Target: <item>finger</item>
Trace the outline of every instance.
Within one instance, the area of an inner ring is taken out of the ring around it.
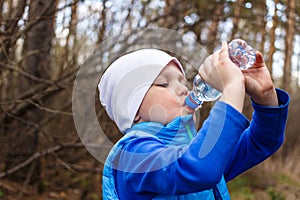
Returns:
[[[212,70],[213,70],[212,61],[212,55],[209,55],[205,60],[202,65],[201,65],[199,69],[199,73],[202,79],[205,80],[209,77]]]
[[[202,64],[199,69],[198,72],[198,73],[203,80],[206,78],[206,74],[208,73],[206,73],[204,65]]]
[[[228,45],[227,42],[223,41],[225,42],[222,42],[222,48],[220,54],[220,58],[218,59],[224,59],[225,60],[229,59],[228,49]]]
[[[214,54],[213,53],[211,58],[212,66],[216,67],[217,63],[219,62],[219,58],[221,50],[217,50]]]
[[[203,64],[203,66],[207,72],[209,70],[212,68],[212,55],[209,55],[205,60]]]
[[[224,50],[224,51],[228,52],[228,45],[226,41],[223,41],[222,44],[222,50]]]
[[[257,51],[255,52],[256,56],[256,61],[254,61],[258,64],[264,63],[264,59],[262,54],[260,53],[262,52]]]

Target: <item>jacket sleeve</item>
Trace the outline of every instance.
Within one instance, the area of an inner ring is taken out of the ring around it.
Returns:
[[[131,140],[124,146],[124,150],[121,154],[119,160],[119,166],[117,172],[117,184],[125,184],[121,186],[133,190],[136,194],[145,192],[176,195],[190,193],[209,189],[216,185],[221,179],[228,161],[242,133],[249,125],[249,121],[240,113],[230,106],[223,102],[217,102],[211,111],[209,116],[196,136],[188,146],[167,146],[157,139],[151,137],[143,138],[138,137]]]
[[[253,102],[252,103],[254,111],[250,125],[245,131],[242,135],[229,161],[224,175],[227,182],[245,171],[261,162],[273,154],[282,144],[284,139],[284,135],[286,124],[288,112],[289,100],[289,96],[284,90],[276,89],[277,94],[279,102],[279,107],[274,107],[262,106],[258,105]]]

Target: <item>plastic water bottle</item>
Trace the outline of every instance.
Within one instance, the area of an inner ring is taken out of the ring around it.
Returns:
[[[242,70],[245,70],[250,68],[254,63],[256,59],[256,57],[254,49],[250,46],[248,45],[246,41],[239,39],[235,39],[229,43],[229,56],[234,63]]]
[[[193,88],[189,95],[186,97],[185,102],[186,105],[193,109],[195,109],[201,105],[204,101],[214,101],[218,99],[221,95],[222,93],[208,84],[201,78],[199,74],[198,74],[194,77],[193,84]]]
[[[222,93],[208,84],[203,80],[202,79],[199,74],[197,74],[194,79],[193,84],[193,88],[189,95],[186,97],[185,102],[186,105],[193,109],[195,109],[200,106],[203,102],[214,101],[218,99],[222,94]],[[250,46],[243,40],[239,39],[235,39],[229,43],[229,56],[233,63],[234,62],[241,70],[245,70],[251,67],[254,63],[256,59],[256,57],[254,49]]]

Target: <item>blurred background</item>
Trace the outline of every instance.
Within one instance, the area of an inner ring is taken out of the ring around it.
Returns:
[[[90,199],[102,199],[101,188],[101,176],[103,165],[86,150],[77,134],[73,119],[72,106],[72,90],[78,69],[100,44],[114,35],[146,27],[160,27],[174,30],[204,46],[209,54],[220,46],[221,41],[229,41],[235,38],[242,38],[256,49],[262,52],[276,86],[287,90],[291,96],[291,102],[285,142],[277,153],[263,163],[229,183],[229,188],[232,198],[249,200],[256,199],[287,200],[300,199],[300,145],[300,126],[299,122],[300,102],[300,2],[295,0],[192,0],[188,1],[178,0],[0,0],[0,199]],[[100,105],[96,94],[95,104],[98,120],[107,136],[112,142],[116,142],[121,136],[116,127],[109,119]],[[246,98],[244,114],[250,119],[252,110],[249,98]],[[201,110],[201,119],[205,119],[212,105],[206,103]],[[100,66],[91,73],[99,73],[99,80],[105,66]],[[187,73],[187,78],[191,81],[196,71]]]

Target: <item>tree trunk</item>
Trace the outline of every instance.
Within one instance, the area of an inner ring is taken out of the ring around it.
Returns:
[[[261,55],[265,55],[265,51],[264,49],[266,41],[266,20],[263,20],[263,23],[261,29],[261,42],[259,46],[259,49],[258,50],[263,54]],[[263,16],[266,16],[267,14],[266,0],[263,0],[262,3],[262,10]]]
[[[14,49],[14,46],[18,37],[16,33],[18,28],[17,24],[20,19],[23,15],[26,4],[26,0],[19,0],[17,3],[15,8],[11,8],[11,11],[10,9],[11,14],[8,14],[7,18],[3,18],[3,16],[0,18],[6,22],[4,22],[5,26],[5,30],[2,34],[1,32],[1,37],[0,42],[1,40],[0,57],[1,62],[2,60],[7,59],[10,52],[10,49]],[[0,2],[2,7],[3,2]],[[12,5],[8,6],[11,7]],[[3,23],[3,22],[4,21],[0,22]]]
[[[298,74],[297,85],[297,91],[300,87],[300,53],[298,53],[297,58],[297,70]]]
[[[164,11],[165,18],[162,18],[159,22],[159,26],[166,28],[173,28],[176,23],[176,17],[178,16],[174,16],[174,13],[176,13],[176,7],[175,9],[176,0],[165,0],[165,4]],[[177,15],[179,14],[178,12]]]
[[[2,32],[0,29],[0,67],[6,68],[8,65],[13,66],[16,62],[15,54],[16,48],[16,43],[20,36],[19,32],[19,28],[17,24],[21,18],[24,12],[26,5],[26,0],[18,0],[15,7],[13,7],[12,2],[8,2],[8,6],[9,8],[6,14],[1,13],[0,22],[0,26],[5,28]],[[18,81],[15,76],[11,71],[7,71],[7,72],[0,70],[0,75],[1,79],[6,81],[0,82],[1,90],[0,97],[4,99],[9,99],[14,97],[17,90],[12,89]],[[2,11],[2,7],[4,2],[0,0],[0,11]],[[8,82],[11,84],[3,84],[3,82]]]
[[[221,2],[216,5],[213,15],[212,22],[209,27],[209,35],[207,43],[207,48],[212,52],[219,42],[218,37],[218,28],[221,17],[223,14],[224,4],[222,0]]]
[[[59,69],[58,68],[58,72],[57,79],[58,79],[62,77],[65,71],[63,70],[73,68],[70,66],[77,66],[77,58],[78,54],[76,49],[75,49],[77,45],[77,19],[77,15],[78,1],[76,0],[73,3],[72,7],[71,5],[71,17],[69,25],[69,33],[67,36],[66,40],[66,44],[64,48],[64,59],[63,59]]]
[[[233,27],[231,35],[230,41],[234,39],[235,39],[236,34],[238,31],[238,25],[241,13],[242,6],[244,2],[244,0],[238,0],[235,4],[234,10],[233,13]]]
[[[283,88],[288,91],[292,90],[291,89],[290,87],[291,85],[291,65],[293,50],[293,46],[295,27],[295,13],[296,1],[294,0],[288,0],[288,9],[287,11],[288,15],[286,31],[285,44],[285,58],[284,67],[283,84]]]
[[[107,17],[106,16],[107,9],[106,4],[107,0],[103,0],[102,5],[103,7],[100,18],[101,20],[101,26],[100,26],[98,38],[97,45],[101,44],[103,42],[105,34],[106,26]],[[129,15],[129,12],[128,13]]]
[[[272,71],[273,63],[273,56],[276,51],[275,45],[276,35],[275,31],[277,27],[278,23],[277,7],[276,6],[278,4],[279,0],[274,0],[275,6],[275,10],[274,15],[272,18],[272,27],[270,31],[270,46],[268,55],[268,59],[267,66],[269,70],[271,75],[273,74],[273,69]]]
[[[50,74],[51,66],[50,52],[51,48],[51,42],[53,35],[55,10],[57,1],[39,0],[31,0],[29,7],[28,21],[27,25],[30,25],[26,31],[23,52],[23,70],[32,75],[39,78],[48,79]],[[8,169],[27,159],[36,152],[38,147],[39,133],[41,131],[39,127],[39,121],[46,116],[44,112],[33,106],[21,115],[16,117],[21,120],[12,120],[10,126],[10,131],[15,130],[9,134],[11,141],[14,141],[6,157],[5,166]],[[39,181],[40,175],[40,162],[37,160],[27,167],[26,167],[9,177],[18,181],[23,180],[25,184],[33,183]],[[20,96],[31,88],[32,86],[38,84],[33,80],[22,78],[19,88]],[[15,129],[11,128],[15,125]]]

